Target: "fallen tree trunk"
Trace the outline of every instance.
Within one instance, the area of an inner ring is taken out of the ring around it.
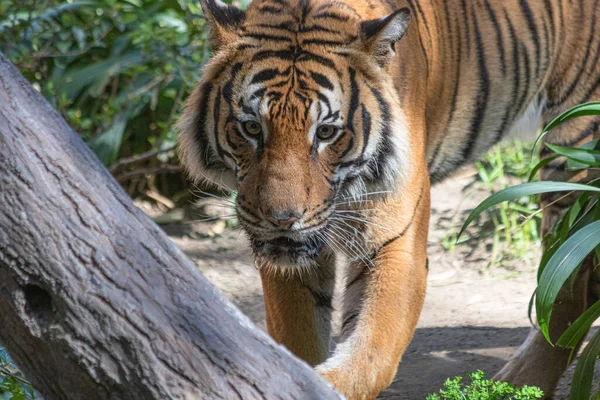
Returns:
[[[34,386],[48,399],[331,399],[339,397],[318,375],[259,330],[202,277],[200,273],[162,232],[137,208],[98,160],[58,114],[30,85],[4,56],[0,53],[0,340]]]

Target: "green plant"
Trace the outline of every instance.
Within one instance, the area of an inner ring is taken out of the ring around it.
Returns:
[[[35,399],[35,393],[32,387],[22,376],[22,375],[10,358],[5,350],[0,346],[0,399],[5,400],[18,400]]]
[[[570,288],[572,280],[577,274],[580,267],[586,258],[593,257],[596,267],[600,258],[600,180],[595,179],[583,184],[564,182],[529,182],[503,189],[495,193],[475,208],[464,224],[461,232],[482,212],[504,202],[543,193],[564,192],[573,196],[577,193],[573,204],[562,212],[552,230],[544,239],[546,245],[538,270],[538,282],[535,294],[535,305],[537,321],[547,340],[555,345],[575,350],[586,334],[594,321],[600,318],[600,301],[594,304],[569,326],[556,343],[552,343],[549,336],[549,325],[553,306],[559,292],[564,287]],[[543,166],[560,157],[564,157],[566,169],[575,171],[600,167],[600,147],[598,139],[577,147],[554,146],[546,144],[555,154],[537,163],[530,173],[530,180]],[[579,358],[575,371],[571,388],[571,400],[589,400],[591,391],[595,361],[600,352],[600,330],[592,337]],[[600,102],[592,102],[575,107],[560,115],[544,128],[538,139],[536,144],[554,127],[567,120],[581,116],[600,115]]]
[[[538,213],[539,203],[533,199],[523,197],[502,204],[494,209],[487,210],[478,222],[477,227],[471,229],[458,240],[459,226],[452,226],[447,234],[441,239],[441,245],[448,251],[453,251],[457,244],[465,243],[469,248],[483,240],[488,242],[491,237],[491,258],[490,265],[494,265],[504,260],[510,261],[515,259],[528,260],[533,248],[540,247],[541,243],[539,232],[539,226],[542,216]],[[477,180],[473,186],[478,190],[483,190],[491,193],[495,193],[514,183],[527,178],[532,165],[539,161],[537,157],[532,155],[533,143],[525,142],[515,139],[497,144],[479,160],[475,164],[477,172]]]
[[[539,207],[539,203],[528,198],[520,198],[501,204],[497,210],[491,210],[489,214],[494,226],[494,243],[503,243],[504,247],[517,256],[522,256],[531,250],[532,246],[539,246],[540,240],[538,231],[539,215],[537,211]],[[506,188],[512,181],[525,179],[528,175],[532,161],[536,163],[537,157],[531,157],[533,144],[523,142],[515,140],[509,143],[497,146],[479,161],[475,163],[479,178],[486,188],[493,193]]]
[[[462,377],[456,377],[453,379],[447,379],[444,384],[444,388],[437,394],[431,394],[427,396],[426,400],[526,400],[541,399],[544,393],[537,387],[525,386],[521,388],[517,388],[505,382],[500,382],[485,378],[484,372],[480,370],[468,375],[471,379],[471,383],[465,386],[462,382]]]

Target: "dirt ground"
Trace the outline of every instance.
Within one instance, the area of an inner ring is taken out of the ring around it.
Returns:
[[[527,315],[528,302],[535,286],[535,268],[539,250],[533,250],[533,262],[513,261],[509,267],[489,267],[490,253],[484,245],[476,249],[457,248],[452,252],[446,251],[439,243],[452,227],[464,221],[466,213],[482,200],[487,194],[467,187],[474,180],[467,176],[451,178],[432,189],[432,215],[428,245],[430,270],[426,301],[413,341],[404,356],[393,384],[381,395],[380,399],[424,399],[427,394],[438,391],[446,378],[461,375],[480,369],[492,377],[513,353],[528,333],[530,325]],[[207,223],[187,224],[183,226],[164,226],[175,242],[200,268],[206,277],[261,328],[265,330],[265,318],[260,281],[243,234],[236,230],[225,229],[221,235],[210,238],[205,235],[211,229]],[[567,399],[572,368],[559,386],[555,399]],[[211,228],[220,231],[221,225]]]

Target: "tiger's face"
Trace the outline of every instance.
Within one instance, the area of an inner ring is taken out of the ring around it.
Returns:
[[[189,99],[179,124],[181,160],[194,178],[205,178],[217,184],[237,191],[236,209],[239,220],[250,237],[255,254],[280,266],[304,267],[315,264],[329,246],[327,229],[342,197],[376,191],[394,190],[401,178],[407,145],[405,121],[386,66],[394,56],[394,45],[404,33],[410,17],[405,8],[386,17],[363,22],[348,5],[334,2],[283,0],[254,1],[245,12],[219,2],[206,0],[202,3],[207,19],[212,25],[212,40],[217,52],[205,71],[203,80]]]

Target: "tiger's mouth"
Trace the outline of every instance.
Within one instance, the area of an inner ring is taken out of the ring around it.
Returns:
[[[267,240],[255,238],[251,238],[252,247],[255,254],[279,266],[288,267],[304,267],[314,265],[318,259],[326,243],[321,235],[305,235],[297,237],[282,236]]]

